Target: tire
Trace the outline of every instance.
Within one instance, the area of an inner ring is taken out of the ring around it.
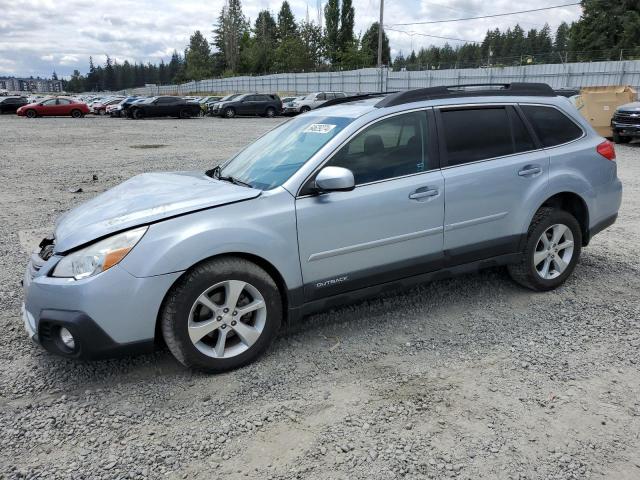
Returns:
[[[186,109],[182,109],[179,113],[179,118],[183,119],[187,119],[191,118],[192,114],[190,110]]]
[[[34,110],[28,110],[25,115],[26,115],[27,118],[36,118],[37,116],[37,112]]]
[[[527,288],[537,291],[548,291],[556,288],[563,284],[572,273],[580,257],[582,242],[582,232],[579,224],[575,217],[566,211],[550,207],[541,207],[535,215],[528,230],[526,243],[519,262],[508,266],[509,273],[514,281]],[[559,238],[554,238],[562,231],[562,227],[567,228]]]
[[[257,359],[269,346],[280,328],[283,311],[281,295],[275,282],[262,268],[247,260],[235,257],[225,257],[206,261],[196,266],[180,278],[165,297],[160,317],[162,334],[169,349],[178,361],[187,367],[212,373],[228,371],[248,364]],[[257,305],[262,300],[262,306],[244,315],[233,315],[239,309],[233,300],[228,300],[227,288],[238,291],[238,305],[247,303]],[[199,324],[213,326],[212,331],[198,339],[197,329]],[[225,341],[219,341],[223,333]],[[204,298],[205,304],[199,301]],[[207,300],[211,309],[206,306]]]
[[[300,113],[305,113],[310,111],[312,109],[308,106],[303,106],[302,108],[301,106]]]
[[[81,118],[83,115],[81,111],[76,109],[75,109],[71,111],[71,117],[76,118]]]
[[[223,116],[226,118],[234,118],[236,114],[235,109],[231,108],[226,108],[223,113]]]
[[[276,113],[276,110],[272,107],[268,107],[265,112],[266,117],[271,118],[275,117]]]
[[[618,144],[622,143],[621,138],[621,137],[618,132],[614,131],[613,130],[613,134],[612,138],[614,143]]]
[[[134,109],[131,114],[132,118],[137,120],[145,118],[144,117],[144,111],[143,111],[139,109]]]

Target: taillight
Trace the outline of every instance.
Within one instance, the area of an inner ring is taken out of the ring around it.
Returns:
[[[611,161],[616,161],[616,155],[614,145],[611,141],[606,140],[599,144],[596,148],[597,152],[601,155],[607,159]]]

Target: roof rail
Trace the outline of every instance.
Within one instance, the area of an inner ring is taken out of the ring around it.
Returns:
[[[364,99],[379,97],[387,95],[395,92],[381,92],[377,93],[373,93],[361,94],[332,99],[325,102],[316,108],[316,109],[330,106]]]
[[[533,83],[516,82],[512,83],[488,84],[473,84],[449,86],[443,86],[415,89],[402,91],[387,96],[375,105],[378,108],[388,107],[420,101],[446,98],[488,96],[536,96],[553,97],[557,95],[549,85],[544,83]]]

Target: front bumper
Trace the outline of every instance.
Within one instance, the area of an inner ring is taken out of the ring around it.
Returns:
[[[638,124],[634,124],[620,123],[612,120],[611,126],[612,130],[620,135],[625,136],[640,136],[640,121]]]
[[[93,277],[80,280],[50,277],[50,273],[61,257],[54,256],[45,262],[34,253],[23,278],[24,294],[23,321],[29,337],[52,353],[69,357],[85,359],[105,358],[147,351],[154,346],[156,322],[164,296],[181,272],[142,278],[135,277],[117,265],[108,270]],[[73,335],[76,345],[74,349],[69,349],[60,341],[60,330],[63,326]]]

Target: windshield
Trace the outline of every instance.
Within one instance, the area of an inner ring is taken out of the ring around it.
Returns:
[[[317,116],[304,116],[298,117],[281,125],[260,138],[229,161],[220,171],[220,177],[231,177],[259,189],[268,190],[281,185],[321,148],[349,124],[354,120],[350,118]]]

